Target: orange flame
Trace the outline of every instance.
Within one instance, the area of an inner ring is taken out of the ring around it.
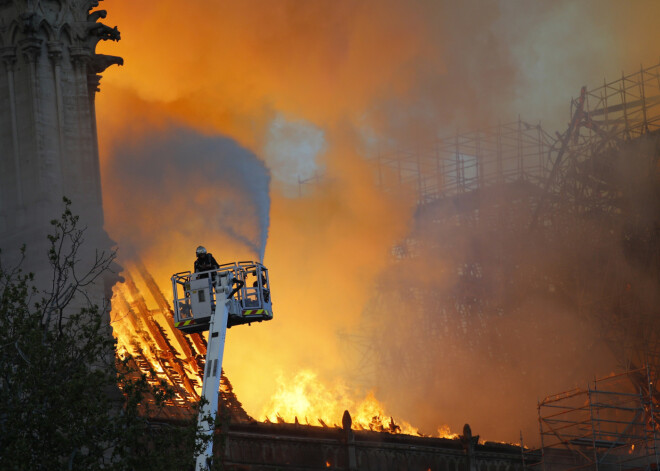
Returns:
[[[351,413],[353,429],[391,432],[413,435],[421,435],[418,429],[405,421],[393,418],[391,414],[387,413],[383,404],[377,400],[373,392],[368,393],[361,399],[340,380],[331,385],[324,384],[313,371],[305,368],[289,379],[280,374],[277,380],[277,389],[262,412],[262,416],[268,421],[296,423],[301,419],[307,424],[339,427],[345,409]],[[456,438],[458,434],[452,434],[448,425],[443,425],[438,430],[437,436],[444,438]]]

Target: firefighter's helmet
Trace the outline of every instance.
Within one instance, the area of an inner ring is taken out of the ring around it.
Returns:
[[[201,246],[198,246],[196,250],[196,254],[198,257],[202,255],[205,255],[207,252],[204,246],[199,245]]]

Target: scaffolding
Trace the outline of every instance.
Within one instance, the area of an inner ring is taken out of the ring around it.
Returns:
[[[659,432],[657,394],[654,389],[654,380],[651,368],[645,367],[640,369],[594,381],[585,389],[578,389],[550,396],[539,402],[538,411],[542,449],[542,460],[535,468],[540,467],[544,470],[659,470],[660,457],[658,447]]]
[[[603,85],[590,91],[586,91],[581,138],[586,140],[596,135],[605,138],[621,135],[628,140],[637,138],[647,133],[660,130],[660,64],[645,68],[641,67],[639,72],[635,72],[627,75],[623,74],[621,79],[609,82],[604,81]],[[572,100],[571,115],[578,105],[578,100]]]
[[[523,180],[539,184],[545,180],[549,169],[548,153],[555,139],[541,128],[541,124],[531,124],[519,118],[518,120],[483,129],[440,138],[412,149],[378,153],[376,160],[378,184],[387,192],[403,186],[416,189],[418,204],[423,204],[444,198],[467,193],[489,186],[510,183]]]
[[[478,190],[488,186],[524,180],[543,187],[547,193],[560,195],[564,198],[587,199],[589,204],[596,204],[594,196],[607,199],[607,182],[603,181],[613,169],[606,150],[660,130],[660,64],[629,74],[590,90],[583,86],[581,96],[571,100],[569,128],[562,134],[551,135],[538,124],[531,124],[521,119],[483,129],[442,137],[413,147],[378,152],[376,159],[377,182],[387,192],[405,187],[415,189],[418,205]]]
[[[585,213],[619,211],[619,189],[616,184],[622,171],[621,164],[622,149],[634,142],[641,146],[660,131],[660,64],[626,75],[622,75],[621,79],[605,83],[600,87],[590,90],[583,86],[579,98],[571,99],[569,128],[562,134],[558,134],[547,158],[553,163],[544,186],[544,194],[539,203],[539,207],[532,223],[534,225],[540,213],[550,213],[554,211]],[[625,165],[651,171],[656,159],[654,153],[628,149]],[[551,201],[546,207],[547,198]]]

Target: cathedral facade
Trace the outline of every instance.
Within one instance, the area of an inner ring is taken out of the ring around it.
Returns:
[[[96,45],[103,40],[120,40],[119,31],[100,22],[106,15],[106,11],[97,9],[99,2],[86,0],[0,0],[0,246],[5,261],[15,259],[20,247],[26,245],[26,268],[38,274],[44,272],[45,252],[49,246],[46,236],[50,229],[50,221],[62,214],[64,196],[72,201],[72,211],[80,217],[81,227],[85,227],[86,244],[102,251],[111,250],[112,242],[103,230],[103,213],[94,101],[102,72],[111,65],[124,63],[122,58],[95,53]]]

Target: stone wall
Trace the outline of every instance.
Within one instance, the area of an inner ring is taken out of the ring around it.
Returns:
[[[47,241],[45,237],[50,228],[49,221],[58,217],[63,209],[62,197],[66,196],[73,201],[72,211],[81,217],[81,226],[87,227],[86,238],[88,248],[108,250],[113,244],[103,230],[103,215],[94,101],[102,71],[110,65],[123,63],[121,58],[94,53],[97,43],[102,40],[119,40],[119,32],[99,22],[107,14],[102,10],[94,10],[100,2],[87,0],[0,0],[0,248],[3,252],[3,260],[11,262],[22,244],[27,244],[26,268],[36,273],[45,272]]]
[[[216,456],[223,456],[224,464],[228,470],[262,471],[271,470],[322,470],[399,471],[410,470],[435,471],[522,471],[523,465],[521,449],[517,446],[487,442],[483,444],[476,443],[473,437],[462,436],[456,439],[445,439],[366,431],[355,431],[345,428],[317,427],[307,425],[255,423],[229,424],[227,433],[217,433],[216,438]]]

